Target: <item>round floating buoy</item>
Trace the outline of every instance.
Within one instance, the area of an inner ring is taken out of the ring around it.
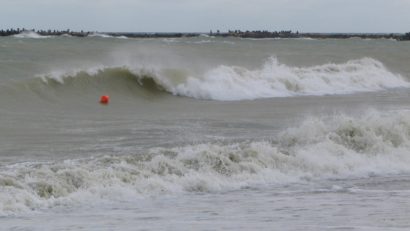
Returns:
[[[105,105],[109,103],[109,99],[110,99],[108,95],[104,95],[100,97],[100,103]]]

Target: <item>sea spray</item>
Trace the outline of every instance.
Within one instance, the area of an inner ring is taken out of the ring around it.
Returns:
[[[359,92],[376,91],[389,88],[402,87],[409,87],[410,83],[404,80],[402,76],[392,73],[379,61],[369,58],[365,58],[357,60],[351,60],[345,63],[339,64],[327,64],[309,67],[293,67],[282,64],[280,64],[276,58],[272,58],[259,69],[251,70],[242,67],[226,66],[220,66],[207,72],[203,76],[197,77],[189,77],[186,82],[173,87],[168,90],[174,94],[184,96],[188,96],[200,99],[227,100],[240,100],[264,98],[297,96],[304,95],[318,95],[345,94]]]
[[[247,141],[228,143],[207,143],[170,148],[152,148],[143,152],[133,153],[126,155],[109,155],[91,158],[53,162],[20,163],[4,166],[0,169],[0,211],[2,215],[8,215],[40,210],[47,207],[88,203],[98,203],[102,200],[114,201],[163,195],[196,192],[221,192],[250,186],[255,187],[277,184],[286,184],[333,178],[358,178],[376,175],[410,173],[410,113],[407,111],[384,113],[372,111],[359,117],[353,117],[341,114],[327,117],[316,117],[308,118],[299,125],[272,136],[272,140]]]
[[[195,74],[190,70],[174,68],[146,68],[140,65],[116,67],[99,67],[65,73],[55,72],[41,77],[45,83],[55,79],[62,84],[68,79],[78,79],[91,78],[86,82],[93,81],[97,84],[102,84],[98,77],[105,77],[107,86],[113,81],[119,81],[123,75],[133,75],[140,85],[143,85],[141,80],[151,79],[156,88],[170,93],[174,95],[189,97],[200,99],[229,101],[279,97],[286,97],[312,95],[322,95],[345,94],[360,92],[378,91],[391,88],[410,87],[410,83],[402,76],[389,71],[381,62],[371,58],[358,59],[339,64],[326,64],[308,67],[294,67],[279,63],[276,58],[271,58],[259,69],[251,70],[243,67],[222,65],[209,70],[202,74]],[[97,76],[97,80],[92,79]]]
[[[18,38],[36,39],[51,38],[54,36],[47,36],[41,35],[35,32],[31,31],[24,31],[19,34],[13,35],[13,37]]]

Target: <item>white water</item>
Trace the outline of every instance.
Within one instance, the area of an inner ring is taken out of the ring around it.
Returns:
[[[49,38],[53,36],[43,36],[35,32],[29,31],[25,31],[15,35],[12,37],[19,38],[27,38],[36,39]]]
[[[340,64],[327,64],[309,67],[293,67],[278,63],[277,58],[271,58],[261,69],[249,70],[241,67],[221,66],[207,72],[204,76],[188,78],[185,83],[182,83],[175,86],[167,86],[167,90],[177,95],[193,97],[199,99],[228,100],[238,100],[306,95],[318,95],[345,94],[359,92],[377,91],[389,88],[402,87],[409,87],[410,83],[405,80],[401,75],[392,73],[379,61],[369,58],[365,58],[358,60],[353,60]]]
[[[235,66],[220,66],[209,70],[202,74],[192,74],[193,70],[181,69],[173,69],[158,67],[148,67],[129,64],[125,66],[96,66],[86,70],[64,71],[55,71],[48,74],[46,79],[43,75],[39,75],[46,83],[50,77],[63,84],[65,78],[72,78],[83,72],[96,77],[106,69],[119,67],[133,73],[137,78],[146,77],[152,78],[162,89],[174,95],[189,97],[201,99],[227,101],[250,100],[255,99],[281,97],[289,97],[311,95],[330,95],[377,91],[395,88],[409,88],[410,84],[403,76],[390,71],[379,61],[369,58],[354,60],[339,64],[326,64],[308,67],[294,67],[278,63],[277,58],[272,58],[259,69],[253,70]],[[113,80],[121,76],[112,76]]]
[[[5,166],[0,171],[0,215],[32,213],[48,207],[71,206],[79,204],[97,204],[106,201],[121,201],[167,194],[177,194],[195,192],[223,192],[248,187],[265,187],[272,184],[282,185],[328,179],[366,178],[373,175],[406,174],[410,172],[410,113],[406,111],[398,113],[381,113],[372,111],[359,118],[355,118],[344,115],[336,115],[331,117],[306,119],[299,127],[287,129],[270,141],[246,141],[232,144],[208,143],[171,148],[154,148],[142,153],[135,153],[123,156],[107,156],[78,160],[68,160],[60,162],[23,163]]]

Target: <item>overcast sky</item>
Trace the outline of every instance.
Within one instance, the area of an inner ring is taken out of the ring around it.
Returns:
[[[110,31],[153,32],[157,31],[168,32],[206,32],[213,30],[227,31],[228,29],[255,30],[289,30],[307,32],[406,32],[410,31],[410,0],[0,0],[0,28],[15,28],[20,27],[42,29],[66,29],[98,31]]]

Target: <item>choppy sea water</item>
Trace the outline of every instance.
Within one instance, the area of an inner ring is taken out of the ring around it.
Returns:
[[[256,40],[206,37],[171,39],[129,39],[100,36],[82,38],[23,35],[0,39],[0,229],[7,230],[302,230],[408,230],[410,226],[409,196],[410,188],[410,96],[409,43],[386,40],[310,40],[302,39]],[[107,106],[98,104],[100,95],[109,95],[111,100]]]

